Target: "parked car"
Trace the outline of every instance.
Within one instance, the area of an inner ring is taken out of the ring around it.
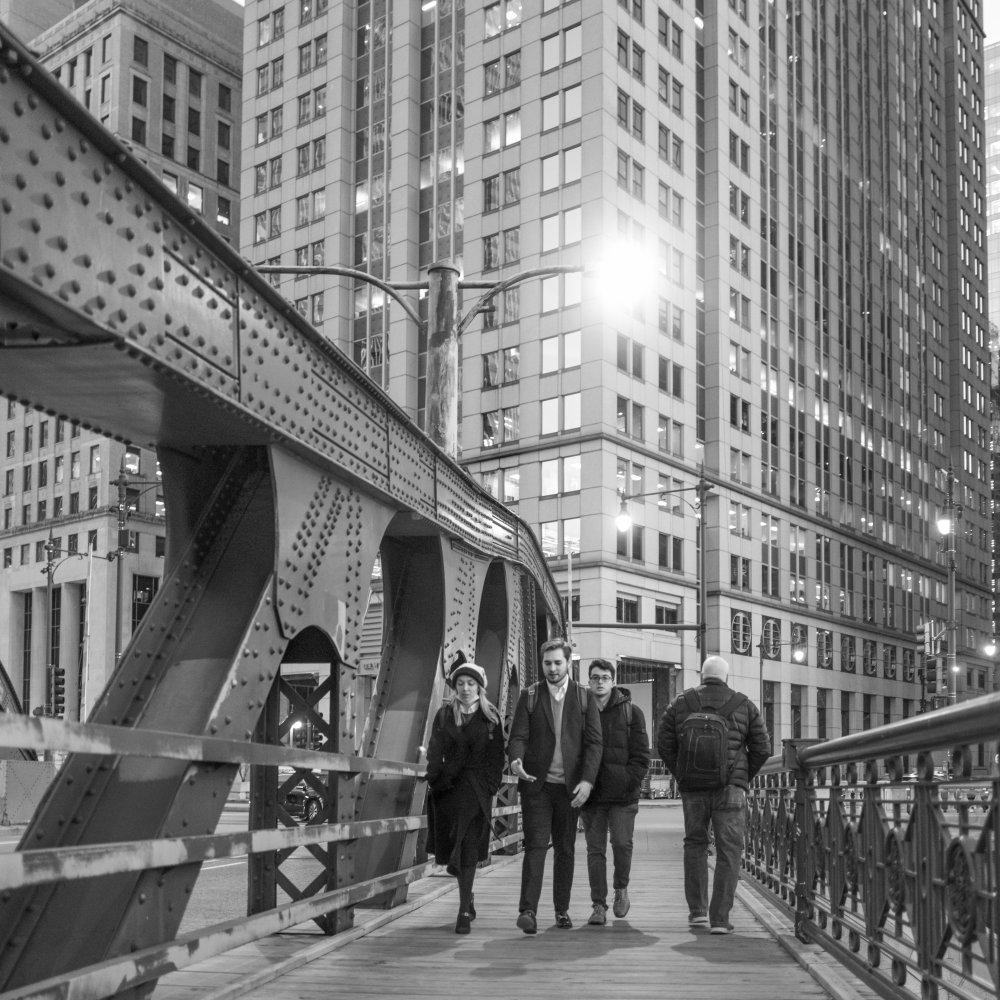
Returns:
[[[297,773],[291,768],[279,767],[279,794],[283,790],[282,805],[290,815],[307,823],[315,822],[320,816],[323,806],[322,798],[316,789],[303,775],[297,783],[289,785],[290,780]],[[315,776],[321,779],[326,776],[321,772],[312,772]]]

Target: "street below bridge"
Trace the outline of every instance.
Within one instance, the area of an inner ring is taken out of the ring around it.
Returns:
[[[520,879],[520,856],[500,858],[478,874],[475,889],[478,915],[468,938],[453,933],[458,901],[453,879],[439,874],[412,885],[408,903],[396,911],[356,909],[355,930],[330,938],[323,937],[313,925],[283,933],[162,979],[153,1000],[228,1000],[240,996],[253,1000],[306,1000],[335,997],[474,997],[480,1000],[565,996],[580,1000],[678,997],[684,1000],[717,1000],[735,995],[752,1000],[874,1000],[875,995],[817,947],[796,941],[789,920],[743,884],[732,915],[735,933],[725,938],[688,926],[683,891],[682,849],[683,823],[679,801],[642,803],[636,830],[629,915],[621,920],[609,916],[607,927],[587,926],[590,907],[584,839],[578,836],[571,931],[555,929],[551,905],[551,856],[548,861],[537,937],[526,936],[515,927]],[[197,912],[213,894],[200,885],[191,902]],[[207,877],[233,876],[245,881],[245,869],[231,868]]]

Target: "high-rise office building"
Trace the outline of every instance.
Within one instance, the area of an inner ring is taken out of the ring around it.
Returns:
[[[0,478],[3,484],[0,499],[0,700],[11,691],[24,711],[59,709],[69,719],[84,718],[104,686],[120,652],[151,601],[163,573],[165,521],[155,453],[143,448],[109,440],[59,417],[27,409],[11,399],[0,402]],[[227,0],[89,0],[65,3],[6,0],[11,25],[38,25],[44,15],[46,29],[29,43],[47,68],[195,212],[233,243],[238,232],[239,122],[242,80],[242,8]],[[119,502],[129,511],[126,532],[119,537]],[[52,24],[60,6],[65,16]]]
[[[992,579],[994,596],[1000,588],[1000,479],[1000,344],[1000,41],[994,41],[985,47],[985,101],[987,229],[990,334],[992,387],[993,513]],[[993,622],[994,649],[1000,634],[1000,618],[994,597]],[[1000,687],[1000,676],[996,680]]]
[[[734,684],[761,701],[774,737],[830,737],[917,713],[921,707],[985,691],[991,682],[981,644],[991,634],[989,381],[984,190],[983,50],[979,3],[896,0],[878,5],[754,0],[565,0],[412,3],[251,0],[246,8],[242,250],[256,264],[354,267],[390,283],[418,280],[434,261],[454,260],[468,280],[504,282],[527,270],[567,264],[582,269],[505,285],[462,333],[460,458],[471,473],[536,528],[569,601],[579,656],[618,657],[639,701],[659,711],[671,691],[696,679],[695,633],[662,628],[705,621],[704,649],[730,658]],[[274,276],[279,290],[422,423],[426,404],[426,335],[379,289],[351,276]],[[941,512],[962,515],[943,544],[933,525]],[[930,634],[927,659],[915,635],[925,622]],[[624,528],[614,522],[623,498],[631,519]]]

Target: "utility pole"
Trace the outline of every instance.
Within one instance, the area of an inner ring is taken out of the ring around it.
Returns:
[[[955,503],[955,476],[953,467],[949,467],[948,476],[947,499],[948,522],[947,527],[948,583],[948,619],[946,627],[947,641],[947,651],[945,663],[948,703],[953,704],[957,701],[957,681],[958,669],[957,658],[958,630],[956,588],[956,539],[959,522],[962,516],[962,507]]]

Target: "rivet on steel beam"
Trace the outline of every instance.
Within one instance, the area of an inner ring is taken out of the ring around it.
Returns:
[[[29,150],[28,156],[29,162],[33,165],[37,166],[40,161],[37,151],[33,150]]]
[[[26,181],[22,174],[17,174],[15,177],[15,183],[19,190],[24,190],[26,187]]]

